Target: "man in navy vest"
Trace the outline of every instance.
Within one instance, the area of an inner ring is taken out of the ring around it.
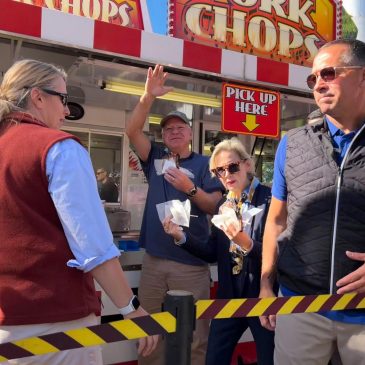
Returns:
[[[273,297],[272,284],[277,271],[282,296],[290,296],[315,294],[365,292],[365,94],[365,44],[357,40],[336,40],[323,46],[315,57],[311,74],[307,79],[308,88],[312,89],[319,110],[311,115],[307,125],[290,131],[281,141],[276,155],[272,199],[265,230],[263,246],[263,259],[260,297]],[[264,327],[275,331],[275,363],[279,365],[306,365],[327,364],[336,348],[344,365],[365,364],[365,314],[363,309],[327,312],[261,317],[261,322]]]

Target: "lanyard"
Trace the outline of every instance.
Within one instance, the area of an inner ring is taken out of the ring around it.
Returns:
[[[240,219],[242,218],[242,214],[244,210],[245,204],[248,205],[251,203],[257,185],[255,177],[251,182],[250,186],[247,193],[246,194],[247,189],[241,193],[241,198],[237,199],[232,196],[233,195],[231,191],[227,194],[227,201],[233,204],[233,209],[234,209],[238,218]]]

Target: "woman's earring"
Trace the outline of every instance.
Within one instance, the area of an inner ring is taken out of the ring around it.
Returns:
[[[247,172],[247,177],[249,181],[252,181],[254,178],[254,173],[250,172]]]

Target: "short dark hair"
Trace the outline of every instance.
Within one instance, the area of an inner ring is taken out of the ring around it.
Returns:
[[[330,47],[334,45],[343,45],[348,46],[348,51],[341,58],[344,64],[344,65],[348,65],[365,66],[365,43],[359,40],[355,39],[338,39],[329,42],[323,45],[319,50],[319,52]]]

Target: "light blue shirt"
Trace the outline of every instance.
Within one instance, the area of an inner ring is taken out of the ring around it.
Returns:
[[[48,152],[46,160],[46,173],[49,183],[48,190],[56,208],[59,217],[69,245],[75,259],[67,261],[67,266],[76,268],[87,272],[107,261],[120,255],[119,251],[113,241],[113,237],[97,190],[96,180],[88,152],[78,143],[70,138],[53,145]]]

